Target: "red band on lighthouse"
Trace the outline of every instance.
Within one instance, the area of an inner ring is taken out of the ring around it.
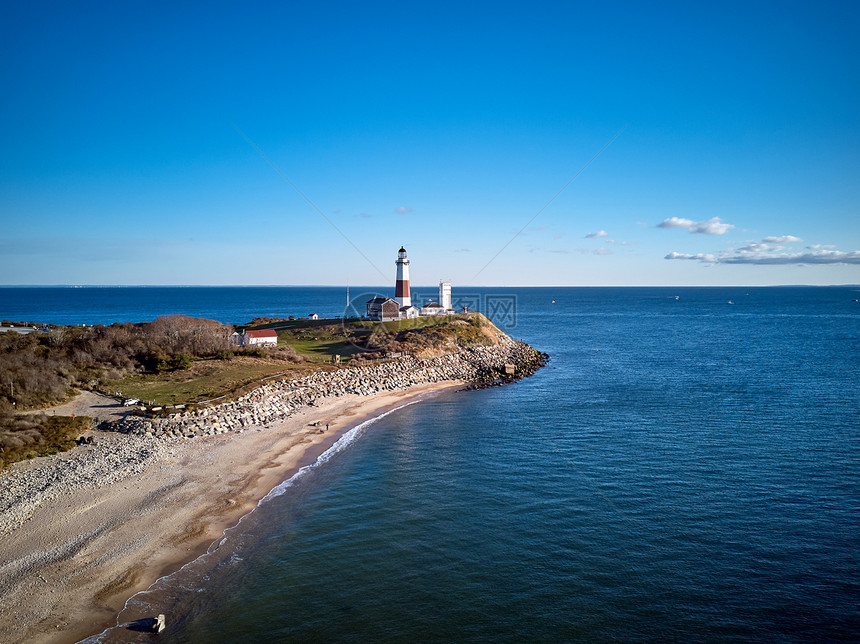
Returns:
[[[395,290],[395,297],[397,298],[410,297],[410,289],[408,280],[397,280]]]

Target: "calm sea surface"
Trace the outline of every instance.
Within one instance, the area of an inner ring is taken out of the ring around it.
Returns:
[[[164,642],[567,641],[859,641],[860,627],[860,309],[858,288],[626,288],[478,289],[479,305],[505,324],[511,334],[552,355],[549,365],[530,378],[509,386],[473,392],[450,392],[401,408],[361,428],[261,504],[203,558],[133,599],[119,620],[166,612],[170,628],[159,638]],[[57,289],[90,291],[90,306],[44,289],[0,289],[0,313],[4,318],[75,323],[150,319],[161,313],[186,313],[239,323],[259,314],[341,315],[344,289],[212,289]],[[150,637],[117,629],[99,638],[106,641],[145,641]]]

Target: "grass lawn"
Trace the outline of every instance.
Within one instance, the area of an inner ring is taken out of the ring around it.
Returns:
[[[362,351],[354,342],[355,337],[352,331],[354,325],[352,321],[330,320],[298,320],[296,321],[285,321],[277,324],[265,325],[269,328],[275,328],[278,334],[278,340],[279,346],[290,346],[300,355],[311,361],[330,363],[332,356],[339,355],[345,360]]]
[[[105,390],[121,392],[124,397],[149,401],[156,405],[167,405],[184,404],[208,400],[233,393],[246,386],[260,382],[267,377],[282,374],[299,376],[318,367],[262,358],[236,357],[231,360],[197,360],[188,369],[158,374],[146,374],[104,384]]]
[[[332,356],[337,355],[347,358],[359,352],[359,349],[342,338],[296,338],[279,332],[279,345],[289,345],[299,354],[314,362],[330,362]]]
[[[275,329],[278,334],[279,346],[290,346],[299,354],[311,361],[329,363],[333,355],[339,355],[346,361],[356,354],[368,350],[364,347],[365,340],[381,327],[392,338],[402,331],[448,325],[458,316],[443,316],[441,317],[420,317],[415,319],[380,322],[357,319],[286,320],[248,327],[256,329]]]

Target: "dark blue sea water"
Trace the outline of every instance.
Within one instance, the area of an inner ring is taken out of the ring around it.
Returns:
[[[346,287],[192,287],[0,287],[0,317],[16,322],[27,321],[48,324],[109,324],[117,322],[141,322],[150,321],[161,315],[180,314],[213,319],[229,324],[247,323],[255,317],[305,317],[314,312],[323,317],[342,317],[347,308]],[[359,293],[370,292],[375,289],[365,287],[352,287],[350,300],[356,300]],[[386,289],[380,288],[380,292],[384,294]]]
[[[512,334],[551,354],[549,365],[530,378],[502,388],[442,394],[393,412],[357,430],[318,463],[281,488],[218,543],[212,553],[133,599],[119,621],[165,612],[170,623],[162,642],[566,641],[860,641],[860,307],[857,287],[773,288],[600,288],[479,290],[480,307],[491,305]],[[231,307],[225,295],[170,311],[241,322],[261,312]],[[328,296],[343,300],[342,288],[300,294],[294,309],[286,292],[276,310],[301,315],[339,309],[322,301]],[[125,642],[148,637],[117,629],[102,639]],[[134,308],[133,319],[152,319],[155,309]],[[58,321],[59,310],[45,310],[39,320]],[[0,305],[0,316],[21,318]]]

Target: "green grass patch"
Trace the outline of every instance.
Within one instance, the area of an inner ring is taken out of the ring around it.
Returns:
[[[278,330],[285,329],[315,329],[340,324],[340,319],[320,319],[316,320],[304,319],[297,319],[295,320],[275,320],[260,324],[253,324],[243,325],[236,327],[237,331],[247,330],[249,329],[253,330],[274,329]]]
[[[348,360],[360,354],[382,355],[389,351],[405,352],[450,351],[453,347],[487,343],[493,341],[481,330],[488,327],[495,328],[486,318],[476,313],[434,317],[422,317],[411,319],[382,322],[359,319],[331,320],[300,320],[272,322],[254,328],[273,328],[278,332],[279,346],[290,346],[300,355],[314,362],[330,362],[333,355],[340,355],[343,360]]]
[[[186,370],[156,374],[146,374],[107,383],[104,388],[111,391],[119,391],[125,398],[136,398],[150,402],[158,406],[195,403],[231,394],[251,384],[259,382],[270,376],[284,373],[300,377],[308,368],[279,360],[269,360],[257,358],[236,357],[231,360],[198,360]]]
[[[351,331],[354,327],[352,321],[330,320],[297,320],[295,321],[284,321],[265,326],[274,329],[278,332],[278,344],[282,347],[289,346],[301,356],[313,362],[330,362],[333,356],[338,355],[347,360],[363,350],[355,344],[355,335]]]
[[[301,338],[292,336],[286,333],[279,332],[279,345],[289,345],[299,354],[312,361],[319,362],[330,362],[333,355],[339,355],[343,358],[352,356],[360,350],[348,341],[342,338]]]

